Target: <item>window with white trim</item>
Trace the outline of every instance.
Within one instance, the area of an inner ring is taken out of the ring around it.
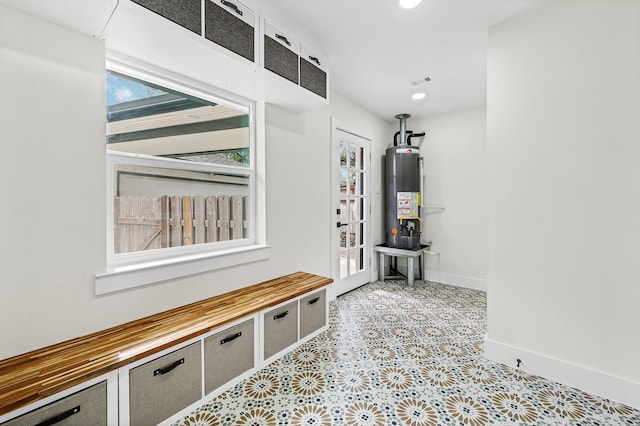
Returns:
[[[108,268],[111,272],[156,266],[237,251],[243,247],[252,247],[256,245],[255,216],[255,135],[254,122],[255,104],[250,101],[218,93],[215,88],[181,77],[115,63],[108,65],[106,83],[107,133],[106,137],[108,186],[107,205],[107,220]]]

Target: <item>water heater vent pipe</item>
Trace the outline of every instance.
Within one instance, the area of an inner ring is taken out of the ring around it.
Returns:
[[[395,118],[400,120],[400,145],[405,145],[406,143],[406,119],[412,116],[411,115],[406,113],[402,114],[399,114],[395,116]]]

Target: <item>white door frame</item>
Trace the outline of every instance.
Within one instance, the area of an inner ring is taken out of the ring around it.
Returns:
[[[363,160],[365,164],[365,214],[364,230],[365,236],[364,252],[366,257],[365,261],[364,282],[359,283],[352,288],[371,282],[374,272],[373,263],[372,207],[372,189],[371,184],[372,180],[371,159],[372,146],[373,142],[372,138],[364,136],[362,132],[356,130],[344,124],[332,117],[331,122],[331,210],[330,215],[331,221],[330,225],[331,233],[331,270],[334,283],[330,288],[328,300],[333,300],[344,291],[338,290],[340,279],[340,265],[339,234],[336,230],[336,225],[339,219],[337,213],[340,195],[338,191],[340,177],[339,150],[340,132],[349,134],[363,140],[367,154]]]

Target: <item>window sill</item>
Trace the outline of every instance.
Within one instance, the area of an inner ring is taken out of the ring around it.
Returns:
[[[271,247],[266,245],[251,245],[203,254],[186,256],[164,261],[162,263],[144,264],[129,266],[102,273],[97,273],[95,277],[95,295],[101,295],[186,276],[261,260],[269,258],[271,253]]]

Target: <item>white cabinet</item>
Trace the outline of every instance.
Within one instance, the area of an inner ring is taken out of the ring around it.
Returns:
[[[264,25],[263,46],[264,69],[284,78],[297,85],[299,81],[299,55],[300,43],[289,34],[279,29],[268,21],[265,21]]]
[[[295,35],[285,30],[279,25],[265,18],[262,23],[262,95],[264,99],[281,107],[293,111],[303,111],[321,107],[328,105],[328,63],[325,57],[317,53],[306,45],[298,41]]]
[[[234,313],[234,307],[239,299],[232,298],[219,303],[225,307],[216,322],[219,326],[212,328],[204,328],[184,334],[180,327],[181,321],[174,321],[170,327],[150,340],[147,321],[139,336],[127,335],[126,345],[110,356],[128,359],[127,363],[103,376],[94,378],[54,395],[0,416],[0,426],[63,422],[69,425],[168,425],[173,423],[275,359],[327,328],[327,312],[326,285],[314,287],[306,293],[298,289],[295,282],[285,280],[281,283],[285,294],[280,294],[269,285],[273,280],[267,282],[257,290],[263,294],[254,302],[250,295],[239,296],[247,301],[243,310]],[[186,340],[171,340],[175,335],[183,335]],[[115,339],[117,331],[110,331],[109,335]],[[246,304],[258,306],[247,310]],[[292,294],[290,288],[296,288],[296,292]]]
[[[273,23],[268,19],[259,19],[260,11],[256,9],[261,3],[256,0],[245,0],[249,5],[236,0],[0,0],[1,3],[104,40],[109,58],[128,62],[134,66],[138,62],[196,80],[252,100],[265,101],[294,112],[302,112],[328,105],[329,71],[327,59],[300,41],[300,36],[290,32],[282,25]]]
[[[288,351],[326,329],[328,303],[326,297],[326,287],[287,301],[204,334],[193,339],[121,368],[119,372],[119,385],[120,425],[171,424],[212,398]]]
[[[152,69],[157,68],[162,69],[155,72],[161,73],[165,70],[209,85],[248,99],[256,99],[259,92],[258,64],[249,60],[202,36],[186,29],[128,0],[121,0],[103,34],[109,58],[135,66],[138,61],[148,65]],[[206,21],[212,19],[205,9],[205,36],[209,27],[209,37],[216,37],[211,33],[214,24]]]
[[[256,42],[255,19],[255,12],[237,0],[131,0],[131,1],[192,32],[203,37],[212,43],[211,46],[223,48],[226,53],[233,54],[250,62],[255,62]]]
[[[261,354],[263,363],[267,363],[322,331],[326,329],[328,318],[328,303],[326,297],[326,290],[324,289],[303,296],[293,301],[285,302],[261,314],[262,331],[261,335],[263,340]]]

